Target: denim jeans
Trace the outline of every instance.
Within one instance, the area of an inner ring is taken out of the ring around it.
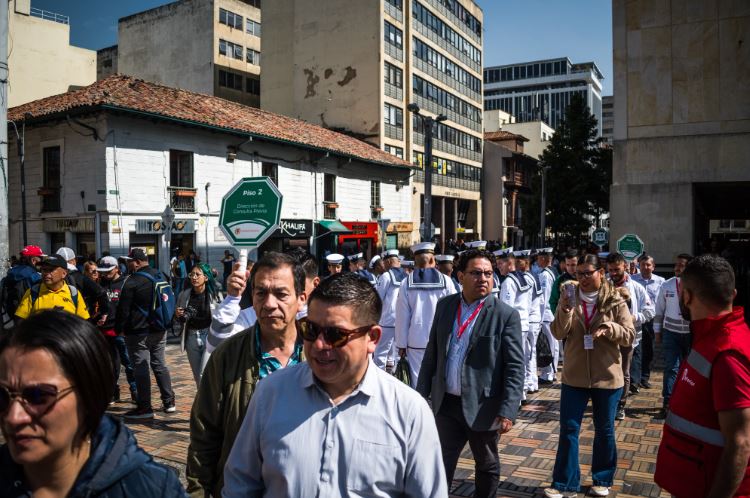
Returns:
[[[678,372],[680,364],[688,355],[691,347],[692,339],[692,333],[677,333],[666,330],[662,330],[662,346],[665,365],[662,394],[663,398],[663,407],[668,407],[669,401]]]
[[[151,381],[149,371],[149,364],[153,372],[161,394],[161,398],[165,406],[174,403],[174,393],[172,389],[170,374],[165,361],[166,331],[149,333],[131,334],[126,336],[126,342],[129,354],[133,363],[135,379],[137,387],[137,402],[138,408],[151,409]]]
[[[642,360],[640,380],[642,382],[650,381],[651,365],[653,358],[654,335],[653,324],[653,320],[650,321],[645,322],[642,327],[642,339],[640,344],[642,351],[641,362]]]
[[[639,386],[641,382],[642,378],[642,356],[643,340],[641,340],[637,347],[634,348],[630,367],[630,386]]]
[[[115,390],[117,391],[117,385],[120,373],[121,367],[125,370],[126,378],[131,391],[136,392],[136,385],[133,367],[128,352],[124,336],[108,336],[107,339],[110,345],[110,352],[113,363],[115,378]]]
[[[203,361],[205,355],[207,335],[210,329],[207,328],[199,330],[193,330],[187,329],[185,332],[187,335],[185,339],[185,348],[188,359],[196,385],[199,385],[202,374],[205,364]]]
[[[582,418],[589,400],[592,402],[593,419],[595,430],[591,469],[594,486],[612,486],[617,463],[617,454],[614,427],[614,420],[618,403],[620,399],[622,388],[614,389],[578,388],[563,384],[561,388],[560,411],[560,434],[553,474],[552,487],[561,491],[578,492],[580,487],[579,446],[579,436]]]

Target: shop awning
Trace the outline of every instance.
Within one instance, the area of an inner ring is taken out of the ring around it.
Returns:
[[[323,228],[331,232],[338,233],[352,233],[352,231],[337,220],[322,220],[318,222]]]

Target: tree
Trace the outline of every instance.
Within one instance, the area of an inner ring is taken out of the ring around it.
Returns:
[[[546,168],[546,224],[548,229],[554,233],[556,239],[560,236],[577,240],[589,230],[591,216],[596,217],[609,209],[609,191],[612,173],[612,150],[599,147],[600,139],[597,139],[597,121],[586,105],[582,95],[574,94],[563,118],[549,144],[540,157],[539,168]],[[538,235],[540,228],[541,185],[541,174],[535,174],[532,180],[532,194],[522,199],[522,227],[525,233]]]

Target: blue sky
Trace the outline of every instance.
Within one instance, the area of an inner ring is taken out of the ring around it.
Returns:
[[[605,0],[475,0],[484,9],[485,41],[485,66],[496,65],[567,56],[574,62],[595,61],[605,77],[603,83],[605,95],[612,95],[612,62],[611,1]],[[92,49],[99,49],[116,43],[118,18],[169,2],[164,0],[32,0],[32,6],[68,15],[71,19],[71,42],[75,45]]]

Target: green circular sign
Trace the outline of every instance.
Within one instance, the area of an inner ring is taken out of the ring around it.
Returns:
[[[266,177],[243,178],[223,197],[219,222],[219,227],[231,243],[236,246],[257,247],[271,235],[278,227],[281,211],[282,195],[270,179]]]
[[[627,234],[617,240],[617,251],[621,253],[627,260],[633,260],[644,252],[644,243],[636,234]]]

